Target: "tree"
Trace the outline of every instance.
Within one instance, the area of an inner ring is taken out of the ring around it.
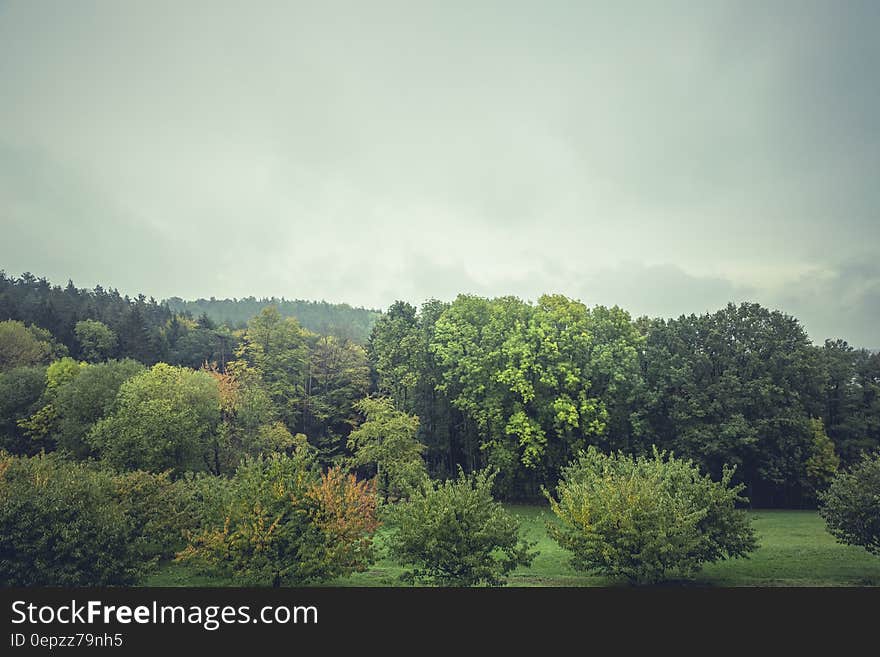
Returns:
[[[74,380],[88,364],[78,362],[69,357],[65,357],[52,363],[46,370],[46,385],[40,401],[41,406],[34,414],[27,418],[19,420],[18,424],[34,442],[44,448],[55,448],[52,439],[57,429],[57,409],[54,402],[60,390]]]
[[[177,475],[186,470],[210,470],[212,465],[212,438],[220,421],[220,396],[216,380],[204,371],[195,371],[159,363],[150,369],[127,380],[120,387],[113,414],[98,421],[86,437],[86,441],[104,462],[120,470],[142,469],[157,472],[172,468]]]
[[[24,367],[42,364],[47,364],[53,360],[67,355],[67,349],[53,340],[51,333],[34,325],[26,326],[22,321],[8,320],[0,322],[0,372],[4,372],[17,367]]]
[[[409,568],[404,575],[404,580],[447,586],[503,585],[508,575],[519,566],[528,566],[536,554],[530,550],[533,546],[520,537],[519,521],[494,499],[491,492],[494,474],[484,470],[467,476],[460,469],[458,478],[441,483],[426,479],[410,498],[391,507],[387,517],[392,530],[389,545],[392,558]]]
[[[285,424],[292,432],[301,427],[304,389],[308,360],[307,334],[293,318],[282,318],[276,306],[268,306],[248,323],[248,327],[236,352],[237,360],[231,363],[229,367],[233,373],[244,367],[248,367],[258,374]]]
[[[256,373],[245,367],[236,368],[235,373],[222,372],[212,367],[205,370],[216,382],[219,394],[221,423],[210,441],[210,470],[215,474],[226,474],[234,472],[245,456],[269,455],[274,452],[283,452],[294,445],[294,437],[283,423],[278,421],[276,410]]]
[[[839,542],[863,547],[870,553],[880,555],[880,452],[876,452],[872,455],[864,454],[859,462],[847,472],[842,472],[835,477],[826,491],[820,494],[820,503],[819,512],[825,521],[829,531]]]
[[[39,446],[27,436],[26,431],[19,423],[30,417],[41,407],[40,402],[46,387],[46,366],[31,366],[14,368],[0,373],[0,449],[19,455],[27,454],[31,455],[39,451]]]
[[[52,404],[55,412],[54,435],[57,449],[70,457],[82,459],[95,455],[92,447],[85,439],[88,433],[97,422],[111,414],[115,410],[118,392],[124,382],[145,370],[143,365],[131,359],[126,359],[121,361],[111,360],[82,368],[77,376],[58,389]]]
[[[113,477],[114,495],[118,507],[130,524],[132,537],[130,548],[136,553],[140,571],[146,571],[157,565],[160,560],[170,559],[187,545],[187,535],[199,528],[200,511],[196,492],[190,482],[183,479],[171,480],[170,471],[155,473],[141,471],[119,473]]]
[[[353,454],[350,460],[351,467],[374,466],[376,471],[379,494],[385,499],[398,499],[405,496],[427,476],[422,456],[425,447],[417,440],[418,418],[394,409],[391,399],[367,397],[355,405],[366,419],[349,437],[348,446]]]
[[[80,354],[88,362],[101,362],[111,357],[115,352],[117,344],[116,333],[105,324],[96,320],[86,319],[76,323],[74,331],[80,346]]]
[[[574,568],[624,579],[636,584],[655,583],[673,576],[691,577],[706,563],[746,555],[757,547],[755,534],[744,511],[735,508],[745,501],[740,495],[743,485],[731,486],[733,470],[725,467],[719,483],[701,473],[691,461],[680,460],[654,449],[653,458],[633,458],[619,452],[606,455],[591,446],[564,470],[557,488],[558,499],[546,493],[559,523],[548,523],[548,530],[552,538],[572,553],[571,563]]]
[[[813,435],[812,452],[805,465],[806,469],[806,480],[810,490],[813,495],[825,490],[836,474],[840,465],[840,460],[835,450],[834,444],[825,432],[822,420],[817,418],[812,418],[811,425]]]
[[[226,574],[242,584],[271,585],[301,585],[315,581],[324,581],[365,569],[373,558],[372,535],[377,527],[375,494],[372,485],[334,468],[322,473],[317,469],[313,454],[303,440],[293,456],[278,454],[266,458],[248,459],[240,467],[231,481],[231,500],[225,510],[223,523],[200,532],[177,558],[198,563],[214,572]]]
[[[302,432],[310,436],[314,444],[319,448],[321,460],[327,463],[343,454],[346,439],[356,422],[356,402],[366,396],[369,390],[369,367],[364,349],[350,340],[329,336],[309,335],[309,358],[304,392]]]
[[[757,504],[772,506],[796,504],[805,488],[805,462],[813,451],[810,418],[821,415],[822,367],[820,357],[796,318],[746,302],[703,316],[684,316],[672,321],[654,320],[642,324],[646,333],[642,361],[646,388],[638,415],[646,435],[653,435],[657,443],[695,461],[707,472],[719,478],[725,464],[736,465],[738,481],[748,482],[749,497]]]
[[[86,464],[68,462],[54,456],[15,457],[0,453],[0,556],[0,586],[94,586],[132,584],[140,572],[139,555],[134,546],[134,533],[129,519],[117,502],[114,482],[111,475]]]

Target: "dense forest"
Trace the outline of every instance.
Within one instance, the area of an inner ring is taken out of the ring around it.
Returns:
[[[173,312],[194,317],[205,315],[217,324],[224,324],[233,328],[245,328],[248,321],[258,314],[265,307],[271,305],[277,307],[282,317],[293,317],[306,329],[318,333],[351,339],[360,344],[366,343],[376,319],[382,314],[378,311],[343,304],[332,304],[325,301],[290,300],[284,298],[266,297],[258,299],[252,296],[240,299],[199,299],[192,301],[186,301],[178,297],[172,297],[166,300],[167,307]]]
[[[298,433],[313,447],[321,465],[351,464],[352,434],[363,427],[371,396],[412,423],[427,470],[439,480],[491,466],[497,473],[494,493],[507,500],[536,500],[578,453],[588,447],[637,455],[650,454],[653,445],[694,461],[702,470],[720,479],[725,465],[736,465],[735,481],[744,483],[753,506],[809,506],[834,473],[880,445],[880,355],[834,339],[815,346],[795,317],[751,303],[732,304],[713,313],[668,319],[633,317],[619,307],[591,307],[560,295],[545,295],[533,304],[514,297],[485,298],[463,294],[452,302],[426,301],[420,308],[398,301],[382,314],[344,307],[298,322],[293,310],[327,308],[302,302],[261,303],[256,300],[164,304],[141,296],[132,299],[113,290],[60,287],[28,274],[16,278],[0,273],[0,448],[17,455],[53,451],[73,460],[98,460],[122,471],[204,472],[220,476],[232,473],[244,456],[289,449]],[[361,475],[375,473],[376,459],[357,463]],[[395,453],[389,453],[386,474],[394,471]],[[364,345],[358,339],[375,318]]]

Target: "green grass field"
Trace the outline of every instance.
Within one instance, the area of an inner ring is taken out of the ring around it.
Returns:
[[[871,556],[863,549],[839,544],[825,529],[823,522],[814,511],[757,510],[751,512],[761,547],[747,559],[736,559],[708,565],[688,586],[880,586],[880,557]],[[567,554],[546,534],[545,523],[552,515],[547,508],[532,506],[510,506],[511,510],[521,518],[524,530],[540,552],[529,569],[518,569],[509,580],[508,586],[611,586],[617,584],[604,578],[578,573],[569,566]],[[228,586],[231,582],[203,576],[180,564],[169,563],[142,582],[147,586]],[[368,571],[330,582],[328,586],[398,586],[402,568],[383,555]],[[381,551],[381,532],[377,539]]]

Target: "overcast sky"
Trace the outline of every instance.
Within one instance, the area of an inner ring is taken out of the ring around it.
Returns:
[[[506,1],[380,2],[58,2],[0,1],[0,268],[91,288],[97,283],[160,297],[287,296],[383,307],[396,299],[452,298],[460,292],[535,298],[543,292],[561,292],[587,302],[619,305],[635,313],[668,316],[718,309],[728,301],[754,300],[800,317],[814,341],[839,335],[860,346],[880,345],[880,2],[525,2]]]

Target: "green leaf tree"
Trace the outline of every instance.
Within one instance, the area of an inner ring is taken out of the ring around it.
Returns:
[[[243,584],[281,586],[323,581],[365,569],[373,559],[372,536],[377,526],[375,493],[370,482],[359,481],[335,467],[322,474],[318,469],[312,450],[301,440],[293,456],[278,454],[266,458],[248,459],[240,467],[231,481],[230,501],[223,511],[224,519],[221,525],[207,528],[195,536],[188,547],[178,555],[178,559],[199,564],[213,572],[224,574]]]
[[[212,439],[220,421],[220,396],[217,383],[208,373],[159,363],[150,369],[127,380],[120,387],[113,413],[97,422],[86,437],[86,441],[101,459],[113,467],[122,470],[142,469],[157,472],[172,469],[178,474],[186,470],[210,470],[212,466]]]
[[[529,566],[534,557],[533,546],[520,536],[519,521],[491,496],[494,473],[485,470],[469,475],[459,472],[459,478],[440,483],[428,479],[411,494],[410,498],[391,507],[386,518],[391,530],[389,545],[391,557],[408,568],[404,575],[404,580],[444,586],[503,585],[512,571],[521,566]]]
[[[546,493],[558,523],[548,523],[548,532],[560,545],[572,553],[571,563],[574,568],[640,584],[655,583],[673,577],[692,577],[706,563],[746,555],[757,547],[755,534],[744,511],[735,506],[745,501],[740,495],[743,485],[731,486],[733,470],[726,467],[719,483],[701,473],[692,462],[678,459],[655,450],[652,457],[629,457],[620,452],[607,455],[591,446],[565,469],[557,488],[557,499]]]
[[[114,355],[117,345],[117,337],[113,330],[102,322],[96,320],[86,319],[76,323],[74,330],[79,345],[82,358],[89,362],[102,362]]]
[[[880,555],[880,451],[872,455],[864,454],[860,462],[846,472],[842,472],[835,477],[826,491],[820,494],[820,503],[819,512],[825,521],[829,531],[839,542],[863,547],[872,554]]]
[[[417,440],[418,418],[397,410],[390,399],[368,397],[357,403],[356,407],[365,417],[365,421],[349,435],[348,446],[353,454],[350,460],[351,467],[375,466],[379,493],[384,499],[393,500],[408,496],[413,488],[423,481],[427,476],[422,455],[425,447]]]

